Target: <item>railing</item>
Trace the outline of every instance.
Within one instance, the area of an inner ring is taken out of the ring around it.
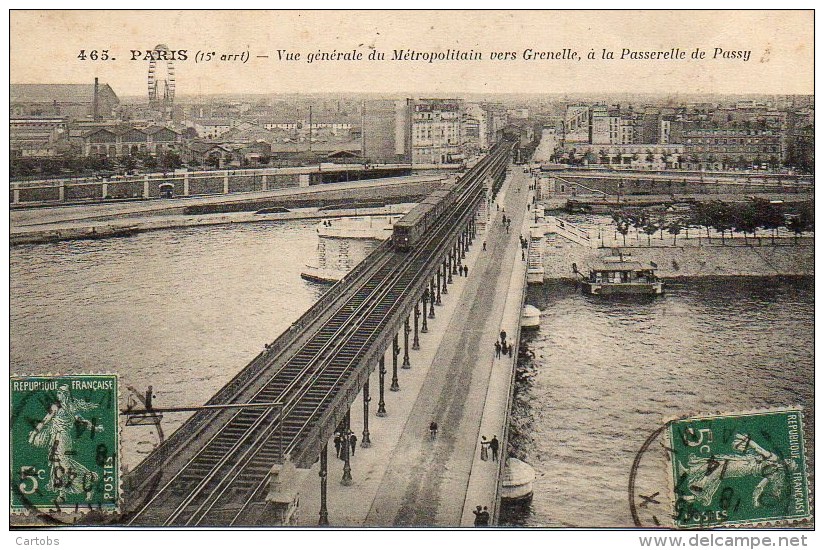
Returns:
[[[499,518],[503,477],[508,455],[508,442],[511,406],[514,398],[515,382],[515,378],[519,354],[521,327],[521,316],[527,290],[527,281],[528,267],[524,267],[521,284],[522,288],[519,303],[517,316],[514,342],[515,348],[513,355],[515,360],[510,373],[509,390],[505,407],[506,414],[501,443],[501,453],[498,464],[496,491],[495,493],[492,525],[497,524]],[[528,247],[527,253],[531,252],[532,244],[531,238]],[[516,258],[516,266],[519,265]]]
[[[549,216],[547,222],[554,232],[572,241],[585,246],[591,246],[592,241],[588,232],[579,228],[573,224],[551,216]]]
[[[226,403],[237,394],[239,390],[260,373],[276,356],[282,352],[302,334],[307,326],[316,321],[333,302],[339,298],[352,281],[356,280],[376,264],[375,260],[386,253],[392,245],[388,240],[379,245],[362,261],[352,270],[330,288],[302,315],[209,400],[206,404],[211,405]],[[195,414],[190,417],[165,441],[131,472],[139,470],[148,473],[157,469],[160,464],[166,460],[178,444],[192,435],[212,418],[209,414]],[[137,478],[144,482],[148,476],[142,475]]]

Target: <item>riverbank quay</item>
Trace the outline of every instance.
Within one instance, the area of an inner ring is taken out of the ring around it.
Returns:
[[[70,240],[107,238],[128,236],[140,232],[200,226],[248,223],[280,222],[306,220],[321,220],[333,218],[369,216],[383,216],[403,213],[409,209],[413,203],[401,203],[381,207],[328,209],[309,208],[286,212],[259,213],[245,212],[193,215],[173,215],[126,218],[121,220],[111,221],[47,224],[44,228],[37,227],[13,228],[10,232],[10,245],[16,245],[43,243]]]
[[[669,278],[735,276],[811,276],[815,274],[815,256],[814,237],[788,238],[777,239],[773,245],[769,238],[754,239],[750,238],[746,244],[743,238],[712,239],[700,245],[689,243],[674,245],[632,246],[618,246],[603,248],[587,248],[552,235],[547,235],[543,257],[546,280],[557,279],[577,279],[571,265],[576,264],[585,275],[587,265],[594,264],[601,257],[620,254],[646,265],[655,264],[659,276]]]
[[[10,211],[10,239],[12,245],[19,244],[128,235],[135,232],[188,226],[251,222],[268,220],[279,221],[301,219],[318,219],[334,216],[385,214],[384,205],[413,202],[437,188],[443,181],[443,175],[432,175],[372,180],[263,192],[170,199],[157,199],[120,203],[14,210]],[[290,211],[255,214],[261,210],[278,208]]]

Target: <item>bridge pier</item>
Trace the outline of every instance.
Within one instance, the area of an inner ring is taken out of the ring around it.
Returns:
[[[328,443],[325,443],[322,448],[320,455],[320,465],[319,470],[321,497],[318,525],[323,526],[328,526],[329,524],[327,501],[328,462]]]
[[[429,299],[429,291],[427,287],[424,292],[422,299],[423,305],[422,320],[421,333],[428,333],[427,320],[427,311]]]
[[[351,409],[348,408],[344,419],[344,427],[343,431],[344,437],[342,443],[343,447],[342,450],[344,458],[344,462],[343,475],[340,483],[345,486],[349,486],[352,484],[352,480],[350,460],[350,450],[349,437],[351,416]]]
[[[447,257],[447,272],[448,278],[447,282],[452,285],[453,283],[452,275],[455,273],[454,258],[454,254],[452,250],[449,250]]]
[[[409,337],[410,329],[409,316],[406,317],[404,324],[404,356],[401,368],[406,369],[410,369],[411,367],[409,355]]]
[[[440,264],[437,268],[436,281],[436,305],[442,305],[441,294],[441,267]]]
[[[387,413],[385,406],[384,394],[385,378],[386,371],[385,368],[385,357],[382,355],[379,361],[379,397],[378,408],[376,412],[376,416],[381,417],[385,417]]]
[[[414,334],[412,348],[414,350],[420,350],[419,333],[419,319],[421,314],[417,301],[414,307]]]
[[[400,350],[398,343],[398,335],[396,332],[393,337],[392,350],[392,378],[390,387],[390,391],[396,392],[400,390],[398,376],[398,357]]]
[[[368,373],[363,388],[363,427],[361,443],[361,448],[368,448],[371,446],[371,442],[369,428],[369,404],[371,400],[370,394],[369,375]]]

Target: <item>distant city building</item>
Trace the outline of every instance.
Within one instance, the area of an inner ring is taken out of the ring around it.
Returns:
[[[61,117],[25,117],[23,118],[11,118],[9,126],[10,156],[14,158],[27,157],[51,157],[59,155],[69,149],[66,119]]]
[[[387,100],[369,100],[362,103],[362,116],[363,126],[362,130],[363,150],[363,156],[373,162],[411,162],[411,144],[407,142],[407,128],[411,123],[405,101]]]
[[[569,105],[566,109],[566,113],[564,119],[564,140],[569,143],[575,142],[586,143],[590,142],[590,107],[586,105]]]
[[[410,134],[412,164],[446,164],[458,162],[464,159],[462,144],[462,100],[456,99],[408,99],[407,106],[411,123],[409,128]]]
[[[62,117],[70,121],[88,119],[92,120],[109,119],[115,117],[121,102],[109,84],[99,84],[96,79],[94,83],[84,84],[10,84],[10,117]]]
[[[84,156],[98,156],[115,157],[144,154],[155,156],[168,151],[181,150],[182,142],[182,136],[179,132],[163,126],[153,126],[142,128],[126,125],[120,125],[115,127],[91,129],[82,136],[82,151]]]
[[[762,168],[764,164],[776,167],[781,164],[784,153],[782,149],[782,138],[777,131],[767,130],[703,129],[690,129],[684,132],[684,151],[689,168],[702,169],[748,168]]]
[[[197,133],[198,137],[206,139],[215,139],[231,129],[233,125],[231,120],[225,118],[213,119],[207,118],[205,119],[195,119],[193,122],[193,127]]]

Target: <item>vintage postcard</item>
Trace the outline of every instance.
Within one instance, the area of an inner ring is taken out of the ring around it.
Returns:
[[[10,373],[10,524],[15,527],[108,528],[397,528],[603,530],[618,537],[649,529],[700,529],[814,526],[814,12],[810,10],[221,10],[18,10],[10,11],[9,159]]]

